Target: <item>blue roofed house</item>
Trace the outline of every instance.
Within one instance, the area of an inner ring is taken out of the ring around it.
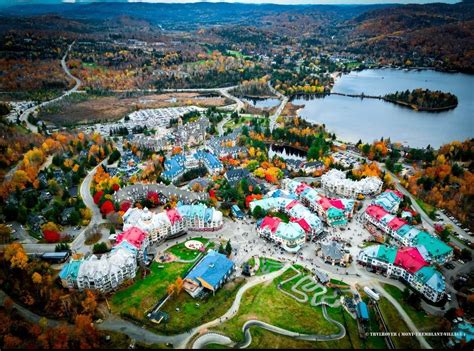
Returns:
[[[231,209],[233,216],[239,219],[243,219],[244,218],[244,214],[239,207],[235,204],[233,205],[232,205]]]
[[[369,314],[367,306],[365,302],[364,301],[360,301],[356,306],[356,313],[359,320],[364,321],[368,321],[369,319]]]
[[[203,162],[209,173],[214,174],[219,172],[223,170],[223,165],[221,161],[213,154],[209,152],[201,150],[198,150],[194,155],[194,157],[202,162]]]
[[[206,256],[188,273],[184,280],[184,289],[194,298],[196,297],[206,290],[210,290],[214,293],[223,285],[230,276],[233,271],[235,266],[234,262],[229,259],[224,255],[212,250],[210,250]]]
[[[83,261],[82,259],[80,260],[72,260],[64,265],[62,269],[59,274],[59,277],[61,281],[62,286],[65,288],[77,288],[77,278],[79,273],[79,269]]]
[[[177,154],[170,158],[165,160],[164,165],[165,170],[162,174],[162,177],[170,181],[174,181],[175,180],[184,173],[185,169],[184,165],[185,161],[185,157],[181,154]]]

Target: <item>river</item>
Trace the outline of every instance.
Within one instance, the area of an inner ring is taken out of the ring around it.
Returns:
[[[397,141],[413,147],[425,147],[429,145],[436,148],[446,143],[456,140],[460,141],[474,137],[474,75],[458,73],[444,73],[431,70],[413,71],[408,71],[393,69],[371,69],[358,72],[352,72],[337,79],[332,92],[351,94],[382,95],[396,91],[419,88],[426,88],[432,90],[440,90],[453,93],[458,97],[458,105],[455,109],[437,113],[419,112],[381,100],[355,98],[332,95],[321,98],[297,98],[293,100],[294,104],[306,106],[298,113],[307,120],[326,125],[329,132],[335,132],[338,139],[355,142],[360,139],[364,142],[371,142],[376,139],[391,137],[391,141]]]

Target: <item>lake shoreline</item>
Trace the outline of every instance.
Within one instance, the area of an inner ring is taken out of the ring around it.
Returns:
[[[382,100],[388,102],[408,108],[409,108],[415,111],[436,112],[441,112],[450,110],[456,108],[458,104],[451,105],[442,107],[435,107],[431,108],[419,106],[414,104],[410,104],[406,102],[399,100],[395,100],[387,98],[383,96],[376,96],[361,94],[345,94],[336,92],[332,92],[326,95],[335,95],[354,98],[358,98],[365,99],[363,98],[374,99]]]
[[[304,105],[303,109],[297,109],[298,116],[310,122],[325,125],[327,130],[335,133],[340,139],[355,143],[360,139],[369,143],[382,137],[401,142],[403,145],[418,148],[425,148],[428,144],[435,148],[455,140],[463,140],[474,137],[474,131],[471,118],[474,114],[474,91],[469,87],[474,86],[474,76],[461,73],[449,73],[430,70],[416,71],[412,70],[408,71],[393,69],[369,69],[345,74],[338,78],[331,91],[352,95],[366,94],[370,96],[384,96],[393,92],[418,89],[426,89],[434,91],[449,89],[458,99],[457,108],[432,111],[415,110],[402,104],[388,103],[380,99],[348,99],[331,93],[321,97],[317,96],[300,95],[292,97],[291,102],[296,105]]]

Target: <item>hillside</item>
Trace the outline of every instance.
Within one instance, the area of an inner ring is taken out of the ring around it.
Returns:
[[[474,3],[465,2],[453,5],[438,4],[400,6],[388,9],[379,9],[367,12],[348,22],[353,28],[349,38],[349,50],[354,53],[370,54],[383,63],[405,64],[415,66],[433,66],[440,69],[449,70],[456,70],[473,73],[474,71]]]

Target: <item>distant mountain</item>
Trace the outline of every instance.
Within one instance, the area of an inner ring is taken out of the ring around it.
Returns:
[[[378,9],[364,13],[348,22],[353,26],[349,40],[349,44],[352,51],[370,53],[389,60],[407,60],[413,62],[419,59],[423,63],[446,69],[460,70],[473,73],[474,69],[474,3],[471,1],[450,5],[438,3],[423,5],[409,5],[386,9]]]
[[[65,4],[18,5],[0,9],[0,15],[9,16],[35,16],[49,14],[53,14],[68,18],[87,20],[104,20],[122,16],[134,17],[154,24],[158,24],[172,28],[185,25],[193,27],[200,25],[238,24],[253,25],[259,26],[263,17],[276,16],[282,13],[291,13],[300,14],[305,13],[332,14],[337,15],[344,19],[352,18],[369,10],[386,7],[388,5],[347,5],[343,6],[331,5],[293,5],[222,3],[203,3],[172,4],[154,3],[113,3]]]

